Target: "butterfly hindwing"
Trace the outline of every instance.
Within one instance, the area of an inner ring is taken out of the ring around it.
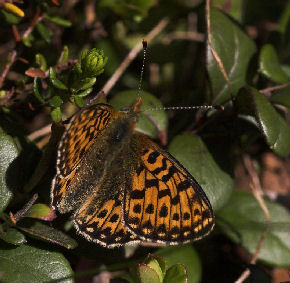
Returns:
[[[121,151],[120,154],[115,161],[119,166],[114,166],[110,168],[102,181],[96,185],[94,192],[85,198],[80,207],[75,213],[73,217],[75,225],[79,233],[91,241],[97,242],[107,247],[112,247],[121,245],[130,242],[135,242],[139,239],[124,226],[123,221],[123,201],[124,189],[130,178],[132,166],[126,161],[127,151]]]
[[[183,243],[199,239],[208,234],[212,229],[214,225],[214,217],[211,206],[206,196],[198,184],[182,165],[173,157],[144,135],[136,134],[134,144],[137,144],[137,152],[138,164],[132,179],[132,188],[126,188],[124,199],[124,221],[130,231],[136,234],[142,239],[152,241],[163,242],[169,244],[174,244]]]

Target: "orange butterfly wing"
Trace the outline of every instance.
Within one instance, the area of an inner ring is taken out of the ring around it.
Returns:
[[[86,153],[95,141],[96,137],[105,129],[112,118],[115,111],[111,106],[104,104],[97,104],[83,109],[70,123],[62,138],[58,149],[57,162],[56,168],[57,172],[52,184],[51,195],[51,204],[53,208],[57,208],[61,201],[72,189],[70,185],[76,174],[76,169]]]
[[[123,197],[125,188],[129,182],[132,172],[132,168],[128,162],[127,158],[127,151],[122,151],[114,162],[115,165],[110,168],[102,181],[97,183],[95,190],[89,195],[86,198],[78,210],[74,213],[73,218],[74,223],[79,233],[89,240],[110,248],[131,242],[136,242],[140,239],[125,227],[123,221]]]
[[[134,145],[137,149],[138,166],[132,180],[132,186],[126,188],[124,199],[124,220],[125,224],[131,232],[138,235],[141,239],[169,244],[173,244],[184,243],[200,239],[209,233],[214,228],[214,215],[210,203],[205,194],[199,185],[185,168],[172,156],[144,135],[136,134]]]

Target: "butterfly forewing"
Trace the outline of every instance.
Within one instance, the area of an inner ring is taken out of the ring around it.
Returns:
[[[76,169],[85,155],[96,140],[96,138],[108,125],[114,114],[114,110],[111,106],[104,104],[97,104],[83,109],[71,122],[68,128],[65,132],[59,145],[56,170],[57,168],[57,173],[53,181],[51,192],[51,199],[52,207],[56,208],[62,200],[64,202],[66,197],[71,194],[73,190],[76,190],[75,181],[78,176],[77,175]],[[63,204],[63,212],[69,211],[69,208],[65,209]]]
[[[163,242],[169,244],[174,244],[183,243],[199,239],[208,234],[212,229],[214,225],[214,217],[211,206],[206,196],[199,185],[183,166],[182,166],[169,154],[145,136],[140,134],[136,134],[134,145],[137,144],[137,152],[138,164],[132,179],[132,186],[126,188],[124,200],[124,220],[129,229],[143,239],[153,241]]]
[[[57,167],[57,171],[58,175],[64,177],[71,173],[76,167],[79,163],[84,155],[95,141],[96,137],[102,130],[106,128],[113,115],[114,111],[112,107],[108,105],[104,104],[97,104],[83,109],[70,124],[69,128],[65,133],[60,143],[58,154]]]

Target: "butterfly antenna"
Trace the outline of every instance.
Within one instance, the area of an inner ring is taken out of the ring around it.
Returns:
[[[145,64],[147,49],[147,40],[143,39],[142,41],[143,49],[143,60],[141,70],[139,83],[138,87],[138,91],[137,95],[139,99],[141,95],[141,90],[143,77]]]
[[[168,110],[188,110],[201,109],[205,110],[212,109],[220,110],[224,110],[224,106],[216,105],[202,105],[200,106],[189,106],[165,107],[155,108],[147,109],[141,112],[153,111]]]

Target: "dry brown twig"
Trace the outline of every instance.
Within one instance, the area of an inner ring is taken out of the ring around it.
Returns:
[[[255,197],[263,211],[265,215],[266,221],[266,225],[265,229],[261,235],[255,252],[252,257],[250,261],[250,264],[255,264],[257,260],[264,242],[269,229],[270,221],[270,215],[267,207],[263,199],[263,192],[259,177],[253,165],[253,163],[248,155],[246,155],[243,160],[244,164],[245,167],[250,176],[251,180],[251,182],[250,186]],[[248,267],[235,282],[236,283],[240,283],[244,282],[249,276],[250,274],[250,270]]]
[[[259,90],[259,92],[260,92],[265,95],[265,96],[269,98],[271,96],[272,92],[277,90],[285,88],[289,86],[290,86],[290,83],[286,83],[286,84],[277,85],[277,86],[270,87],[263,89]]]
[[[106,83],[102,89],[104,92],[106,96],[127,68],[132,61],[134,60],[137,55],[142,49],[142,47],[143,47],[141,42],[140,42],[132,49],[131,50],[123,61],[114,73]],[[169,19],[167,18],[163,18],[145,37],[147,41],[150,41],[158,35],[167,25],[169,21]]]

